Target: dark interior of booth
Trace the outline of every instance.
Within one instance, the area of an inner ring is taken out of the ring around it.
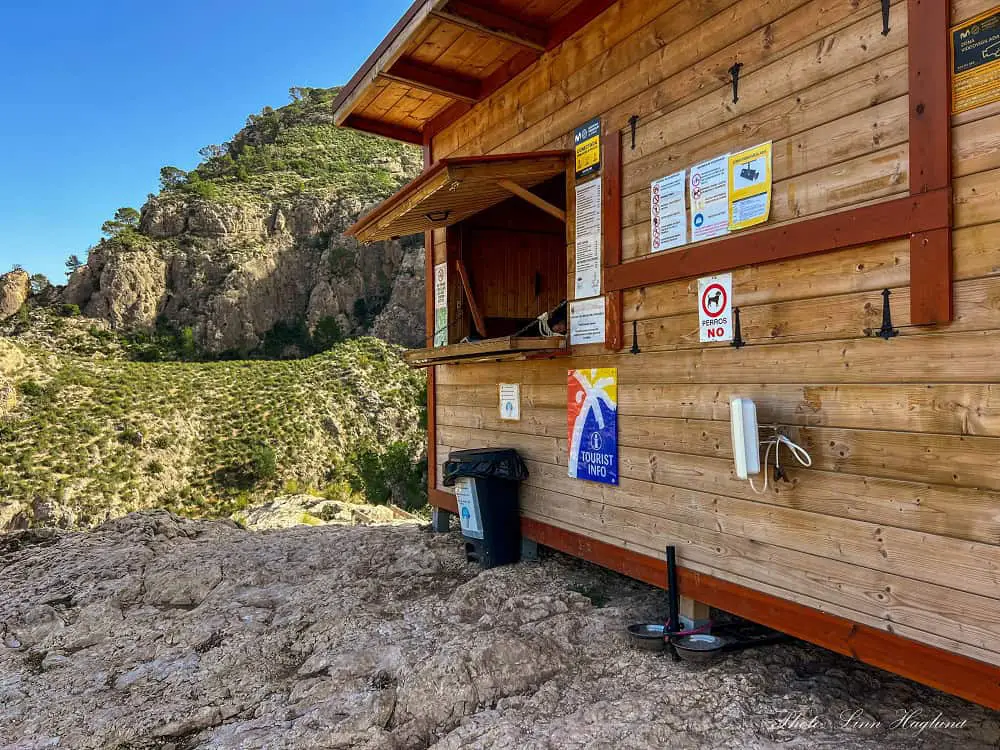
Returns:
[[[538,328],[522,333],[539,315],[556,308],[566,299],[567,275],[566,227],[564,222],[521,198],[512,197],[449,228],[448,238],[449,256],[459,258],[465,270],[473,300],[479,311],[483,329],[479,331],[461,277],[449,279],[450,303],[454,324],[449,337],[449,343],[519,335],[539,336]],[[566,181],[562,174],[533,188],[531,192],[555,207],[566,210]]]

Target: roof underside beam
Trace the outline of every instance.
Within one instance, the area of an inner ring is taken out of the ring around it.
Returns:
[[[452,0],[443,9],[432,11],[431,15],[443,21],[457,25],[475,32],[496,37],[517,45],[541,53],[548,47],[548,31],[544,29],[463,0]]]
[[[474,103],[481,98],[481,84],[479,80],[462,76],[403,58],[397,61],[387,70],[379,74],[383,78],[406,84],[462,102]]]
[[[423,137],[422,132],[405,127],[351,114],[342,122],[343,126],[379,135],[408,143],[419,145],[423,145]]]

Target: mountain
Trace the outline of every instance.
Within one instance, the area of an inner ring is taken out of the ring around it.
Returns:
[[[103,226],[106,237],[91,249],[87,262],[72,274],[61,301],[81,307],[84,315],[105,320],[117,331],[190,330],[197,347],[208,354],[238,356],[259,352],[269,341],[287,345],[285,354],[296,355],[298,342],[319,329],[327,341],[370,334],[403,346],[423,343],[424,258],[421,237],[363,247],[341,234],[362,211],[393,193],[421,170],[419,149],[334,126],[332,104],[338,89],[293,88],[293,102],[279,109],[266,108],[225,144],[203,148],[203,162],[189,173],[171,166],[161,169],[161,190],[138,211],[125,207]]]

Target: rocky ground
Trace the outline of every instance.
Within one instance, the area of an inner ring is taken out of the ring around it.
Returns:
[[[748,651],[700,669],[629,648],[622,634],[625,624],[663,615],[662,593],[559,555],[484,573],[464,561],[458,535],[433,535],[415,524],[360,527],[322,526],[256,533],[224,521],[196,522],[156,512],[124,517],[90,533],[27,531],[0,537],[0,740],[2,748],[172,748],[694,748],[997,748],[1000,736],[998,715],[810,646],[798,644]],[[891,727],[904,710],[965,724],[955,729]]]

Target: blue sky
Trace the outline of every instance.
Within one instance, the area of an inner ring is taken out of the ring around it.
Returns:
[[[141,4],[116,0],[6,0],[0,38],[0,273],[16,263],[62,284],[65,258],[72,252],[81,255],[100,238],[100,225],[121,205],[140,206],[157,187],[160,166],[169,164],[188,169],[196,164],[201,146],[226,141],[243,125],[248,114],[287,103],[289,86],[325,87],[345,83],[410,4],[410,0],[174,0]]]

